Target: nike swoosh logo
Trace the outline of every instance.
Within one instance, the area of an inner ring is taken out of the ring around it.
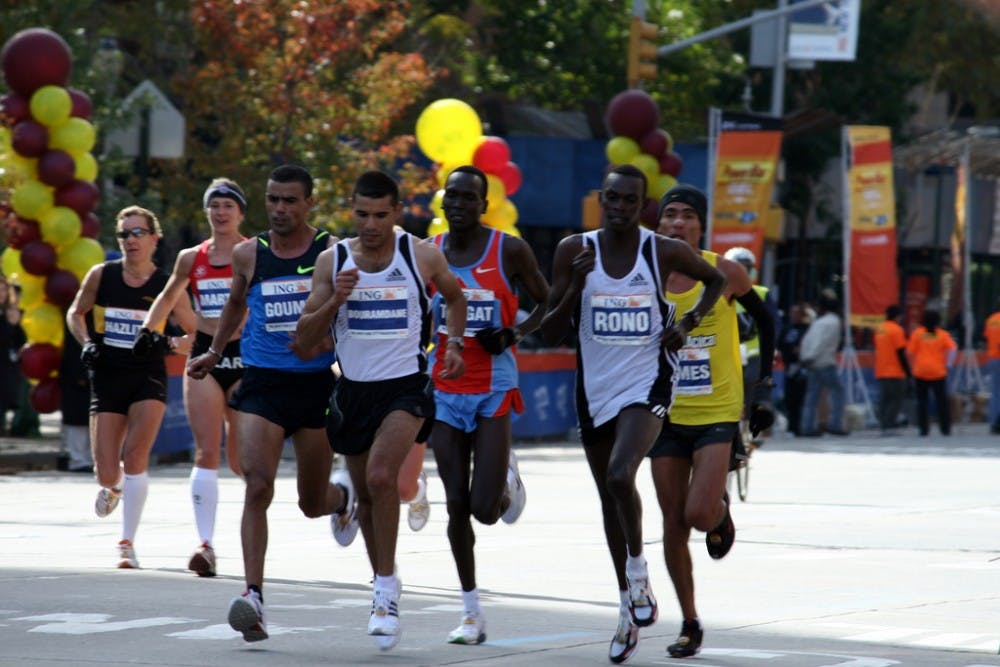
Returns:
[[[310,273],[314,270],[315,266],[303,267],[300,264],[297,268],[297,273],[301,275],[302,274],[306,274]]]
[[[486,268],[480,267],[476,267],[478,268],[474,269],[474,273],[479,274],[488,273],[486,272],[494,271],[496,267],[490,267]]]

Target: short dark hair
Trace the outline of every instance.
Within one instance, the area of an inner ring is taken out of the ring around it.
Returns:
[[[364,172],[357,180],[352,192],[352,198],[359,195],[365,197],[377,199],[390,195],[392,204],[396,205],[399,201],[400,196],[398,183],[389,175],[381,171],[373,170]]]
[[[941,325],[941,314],[937,310],[929,309],[924,312],[922,319],[922,324],[928,331],[933,332]]]
[[[901,312],[900,306],[896,304],[891,304],[886,309],[886,318],[889,320],[894,320],[900,316]]]
[[[305,197],[308,198],[312,196],[313,188],[313,179],[310,173],[303,167],[293,164],[286,164],[275,168],[269,175],[269,180],[279,183],[288,183],[297,182],[302,183]]]
[[[450,172],[449,176],[457,172],[471,174],[476,176],[480,179],[481,187],[481,197],[485,200],[487,199],[488,189],[488,180],[486,174],[478,168],[472,165],[461,165]]]
[[[615,166],[608,174],[617,174],[640,179],[642,183],[642,193],[644,200],[648,191],[648,181],[644,173],[639,169],[633,165],[629,164]]]

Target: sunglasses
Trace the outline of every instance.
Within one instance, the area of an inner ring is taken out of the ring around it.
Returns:
[[[136,238],[142,238],[152,233],[148,229],[137,227],[129,230],[124,230],[115,234],[116,237],[121,240],[127,240],[130,236]]]

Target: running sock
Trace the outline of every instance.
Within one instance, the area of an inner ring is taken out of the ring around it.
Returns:
[[[149,480],[148,471],[137,474],[125,474],[124,477],[122,502],[123,506],[123,519],[122,538],[133,543],[148,494]]]
[[[262,590],[260,586],[251,584],[247,586],[248,592],[256,592],[262,605],[264,601],[263,599]]]
[[[480,613],[479,596],[478,588],[475,588],[470,591],[463,590],[461,594],[464,608],[467,611],[476,613]]]
[[[620,610],[624,613],[628,613],[629,606],[630,602],[630,597],[629,592],[626,588],[626,590],[620,590]]]
[[[218,500],[218,470],[193,467],[190,476],[190,489],[196,524],[201,541],[211,544],[213,540]]]
[[[423,475],[419,475],[417,479],[417,489],[416,493],[413,498],[402,502],[409,504],[421,500],[425,497],[426,493],[426,483]]]
[[[637,556],[628,555],[625,568],[627,577],[645,576],[647,570],[647,565],[644,557],[641,553]]]
[[[376,574],[374,580],[374,588],[377,590],[386,590],[395,591],[397,586],[396,582],[397,578],[395,574],[386,576]]]

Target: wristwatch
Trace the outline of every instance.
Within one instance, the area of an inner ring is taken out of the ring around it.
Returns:
[[[449,337],[446,345],[453,344],[457,345],[460,351],[464,351],[464,340],[459,337]]]

